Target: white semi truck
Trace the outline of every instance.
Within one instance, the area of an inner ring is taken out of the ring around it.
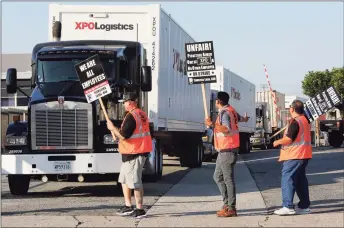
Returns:
[[[224,91],[228,93],[230,97],[229,104],[233,106],[236,111],[241,115],[245,115],[245,112],[250,117],[249,121],[245,123],[241,122],[239,123],[240,141],[240,153],[249,153],[251,149],[250,140],[250,136],[254,134],[256,125],[255,98],[255,85],[247,80],[231,71],[220,65],[216,67],[217,82],[210,84],[211,91],[210,100],[210,110],[212,121],[215,122],[218,114],[218,110],[216,109],[215,104],[216,96],[219,91]],[[209,144],[214,142],[208,138],[209,139],[205,140],[204,139],[207,150],[212,150],[213,157],[217,155],[213,148]],[[206,129],[210,132],[207,137],[213,137],[212,129]]]
[[[180,157],[181,166],[198,167],[202,166],[203,154],[202,135],[205,131],[203,106],[201,85],[188,85],[185,64],[185,43],[196,41],[158,5],[122,6],[69,5],[51,4],[49,9],[49,42],[37,44],[32,50],[32,84],[34,88],[28,104],[28,121],[10,124],[6,133],[6,144],[2,155],[2,174],[8,176],[10,190],[12,194],[26,194],[32,177],[38,178],[43,181],[75,179],[81,182],[90,175],[113,177],[120,172],[121,160],[117,143],[113,141],[110,133],[107,129],[105,118],[98,102],[87,103],[74,68],[75,64],[95,54],[99,55],[112,89],[113,93],[103,99],[109,116],[116,126],[120,126],[123,119],[123,106],[117,102],[125,91],[136,91],[139,95],[139,105],[148,115],[154,140],[153,150],[145,167],[144,176],[155,181],[161,179],[163,163],[162,154]],[[12,68],[7,71],[7,92],[14,93],[21,89],[16,84],[16,70]],[[206,84],[206,93],[210,95],[210,85]]]

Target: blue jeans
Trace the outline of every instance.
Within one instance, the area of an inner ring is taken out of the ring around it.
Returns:
[[[306,175],[306,168],[308,164],[308,159],[303,160],[289,160],[283,162],[282,175],[281,181],[282,195],[283,202],[282,206],[293,210],[294,206],[293,202],[295,191],[298,196],[300,200],[297,206],[301,209],[309,208],[310,204],[309,194],[308,181]]]

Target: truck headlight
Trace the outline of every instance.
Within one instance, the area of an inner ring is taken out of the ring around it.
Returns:
[[[104,135],[103,139],[103,143],[106,144],[117,144],[118,142],[118,140],[114,141],[114,140],[111,134],[106,134],[108,135]]]
[[[26,136],[6,136],[6,145],[10,146],[14,146],[27,145],[27,140]]]

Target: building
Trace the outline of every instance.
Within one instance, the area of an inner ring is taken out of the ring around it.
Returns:
[[[28,103],[28,97],[19,91],[15,94],[7,94],[6,89],[6,76],[8,68],[17,68],[17,84],[26,94],[30,96],[32,91],[31,84],[31,54],[2,54],[1,57],[1,95],[0,93],[1,99],[1,107],[26,107]]]
[[[302,97],[300,97],[295,95],[291,95],[287,96],[286,94],[285,99],[285,108],[288,109],[289,109],[289,107],[293,101],[297,99],[298,100],[302,100],[300,101],[305,102],[309,99]]]

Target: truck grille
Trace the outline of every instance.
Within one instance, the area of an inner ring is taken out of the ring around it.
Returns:
[[[50,105],[45,105],[45,109],[43,103],[38,105],[34,105],[32,109],[32,143],[33,149],[92,149],[92,108],[75,108],[69,109],[67,104],[63,108]],[[81,103],[81,105],[89,105],[87,104]]]

